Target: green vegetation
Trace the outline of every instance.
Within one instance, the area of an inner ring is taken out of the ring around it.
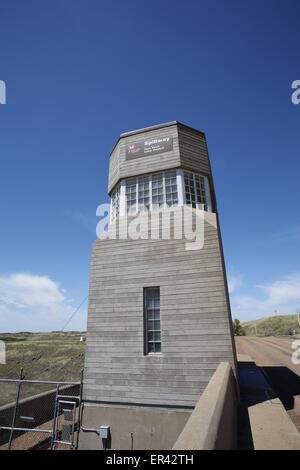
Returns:
[[[245,336],[246,334],[244,329],[242,325],[238,319],[234,319],[233,324],[233,331],[235,336]]]
[[[4,334],[0,334],[0,340],[4,341],[6,346],[6,365],[0,364],[0,378],[17,378],[22,367],[26,378],[31,379],[73,381],[80,381],[80,372],[84,365],[84,359],[85,343],[80,341],[80,337],[83,333],[73,332],[63,333],[59,332],[47,333],[35,333],[21,332],[23,333]],[[0,383],[0,405],[14,401],[16,388],[15,384],[6,384]],[[23,384],[22,397],[23,398],[49,389],[49,385],[33,385]]]
[[[300,334],[300,326],[296,315],[275,315],[277,316],[267,317],[261,319],[245,322],[242,323],[242,326],[245,331],[246,335],[253,336],[255,335],[260,336],[273,336],[292,335],[296,335]]]

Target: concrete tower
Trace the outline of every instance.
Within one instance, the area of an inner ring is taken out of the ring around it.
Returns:
[[[93,249],[89,298],[87,344],[85,365],[83,426],[98,429],[102,425],[110,426],[111,449],[156,449],[171,448],[220,361],[229,361],[235,369],[235,360],[228,293],[214,188],[206,142],[204,133],[174,121],[121,134],[110,155],[108,191],[111,198],[111,210],[108,234],[95,242]],[[81,448],[102,448],[102,441],[95,435],[81,434]],[[184,210],[193,215],[192,227],[195,234],[199,218],[199,239],[193,241],[186,233]]]

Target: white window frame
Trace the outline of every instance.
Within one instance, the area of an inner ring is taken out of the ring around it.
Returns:
[[[178,205],[179,207],[184,205],[185,203],[185,194],[184,177],[184,173],[182,169],[178,169],[176,172],[177,180],[178,199]]]
[[[152,197],[152,176],[159,174],[163,174],[163,190],[164,204],[157,210],[171,209],[174,207],[180,207],[187,204],[186,199],[184,171],[193,175],[194,189],[196,194],[195,176],[197,175],[204,178],[205,195],[207,208],[207,211],[212,212],[212,205],[209,181],[207,177],[202,174],[180,168],[181,169],[169,169],[164,171],[143,175],[139,175],[132,177],[136,179],[136,211],[129,214],[127,212],[126,187],[126,180],[131,179],[131,178],[123,179],[116,187],[113,192],[120,186],[119,204],[119,216],[134,215],[138,214],[138,177],[149,176],[149,193],[150,203],[149,210],[153,212]],[[165,174],[171,171],[176,171],[177,194],[178,204],[175,206],[167,206],[166,199]],[[112,213],[112,196],[111,199],[110,224],[115,218]],[[201,205],[197,204],[196,205],[199,209]]]
[[[148,187],[149,195],[149,210],[151,210],[151,205],[150,190],[151,187],[151,196],[152,194],[152,186],[151,175],[139,175],[137,178],[137,187],[136,191],[137,197],[137,209],[136,213],[139,212],[140,212],[139,207],[140,203],[139,198],[139,179],[148,177],[148,181],[149,189]],[[126,205],[126,200],[125,202],[125,207]]]
[[[196,184],[196,176],[203,178],[204,182],[204,187],[206,204],[207,208],[206,211],[208,212],[212,212],[212,206],[211,199],[209,182],[207,176],[203,175],[204,174],[194,172],[189,170],[182,170],[182,184],[183,196],[184,204],[187,205],[186,196],[185,184],[184,175],[185,172],[191,175],[193,175],[193,182],[195,194],[195,196],[197,195]],[[203,204],[196,203],[196,208],[201,209],[203,205]]]
[[[126,181],[124,178],[121,182],[120,199],[120,205],[119,212],[120,216],[125,216],[126,212]]]
[[[116,220],[116,219],[119,214],[119,216],[121,215],[120,211],[121,207],[121,195],[122,195],[121,191],[122,185],[119,183],[114,189],[111,195],[110,210],[110,223],[111,223]],[[118,210],[119,208],[118,214],[113,212],[113,196],[118,190],[119,192],[119,205]]]
[[[124,215],[127,213],[127,215],[134,215],[138,213],[138,178],[140,177],[149,176],[149,197],[150,199],[149,210],[153,212],[152,195],[152,178],[153,176],[162,174],[163,192],[163,197],[164,201],[163,205],[158,210],[170,209],[172,207],[177,207],[182,204],[182,196],[180,200],[179,192],[178,178],[178,170],[174,169],[169,169],[164,171],[152,173],[153,174],[140,175],[132,177],[132,178],[136,178],[136,211],[129,214],[127,211],[126,190],[126,179],[124,182],[125,189],[124,190],[124,194],[125,200],[122,205],[122,212],[120,209],[120,215]],[[176,206],[175,205],[170,207],[166,204],[166,195],[165,178],[165,174],[174,171],[175,173],[177,189],[177,198],[178,202]],[[127,178],[127,180],[132,179],[131,178]],[[181,204],[179,203],[181,199]]]

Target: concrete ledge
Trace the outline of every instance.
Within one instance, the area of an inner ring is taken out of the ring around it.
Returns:
[[[236,380],[231,367],[229,363],[221,362],[218,367],[207,386],[200,399],[173,447],[174,450],[196,450],[235,449],[237,440],[237,416],[238,400]]]
[[[300,450],[300,434],[274,391],[261,370],[249,356],[239,355],[239,374],[242,400],[242,404],[247,410],[251,436],[254,450]]]
[[[300,450],[300,435],[295,426],[289,417],[280,400],[277,398],[260,403],[253,406],[249,407],[248,411],[254,447],[255,450]]]

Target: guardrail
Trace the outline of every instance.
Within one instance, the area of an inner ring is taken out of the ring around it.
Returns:
[[[0,407],[0,444],[4,449],[4,444],[8,443],[8,449],[14,448],[13,442],[20,444],[19,436],[25,433],[33,436],[21,440],[22,448],[29,448],[39,442],[43,438],[42,433],[45,439],[51,438],[51,448],[54,448],[58,442],[57,437],[63,430],[59,428],[71,429],[72,439],[64,444],[70,444],[72,448],[77,448],[78,444],[78,431],[76,443],[74,440],[74,435],[77,424],[76,420],[80,418],[79,409],[81,405],[82,383],[82,373],[80,382],[47,381],[45,380],[26,380],[21,370],[19,379],[0,378],[0,385],[11,384],[16,387],[16,401]],[[25,396],[33,390],[32,386],[38,386],[48,387],[46,391],[22,399],[22,391]],[[62,413],[67,416],[66,420],[73,423],[60,423],[60,416]],[[35,435],[40,434],[39,438]]]
[[[237,381],[229,363],[221,362],[216,370],[181,433],[177,439],[173,447],[174,450],[199,450],[236,449],[237,443],[237,419],[239,398]]]

